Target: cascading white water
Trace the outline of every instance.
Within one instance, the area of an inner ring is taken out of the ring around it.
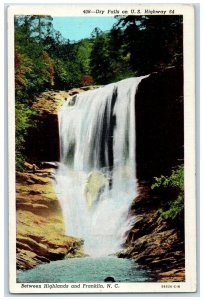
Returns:
[[[131,78],[99,88],[95,90],[89,91],[73,96],[70,101],[65,101],[60,112],[59,120],[61,151],[61,161],[58,169],[56,173],[56,189],[62,209],[65,223],[66,234],[77,237],[84,239],[85,252],[92,256],[102,256],[114,253],[120,250],[125,240],[125,235],[132,225],[132,219],[129,215],[129,210],[132,202],[136,195],[135,132],[135,98],[137,87],[140,82],[145,76],[137,78]]]

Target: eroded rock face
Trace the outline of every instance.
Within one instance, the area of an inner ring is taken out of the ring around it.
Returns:
[[[52,185],[52,181],[53,169],[37,169],[33,175],[32,170],[32,165],[26,164],[27,168],[26,172],[22,173],[17,172],[16,183],[16,196],[17,218],[17,240],[16,244],[17,258],[17,268],[22,270],[32,268],[40,263],[47,263],[53,260],[58,260],[67,257],[83,256],[83,241],[73,237],[65,236],[63,219],[61,209]]]
[[[139,194],[133,203],[132,212],[135,216],[135,224],[128,234],[126,245],[124,251],[119,254],[119,257],[125,257],[133,259],[136,262],[151,269],[154,273],[157,281],[184,281],[185,279],[184,233],[182,227],[178,228],[175,224],[170,225],[167,221],[159,219],[158,210],[160,206],[160,200],[158,196],[150,190],[149,182],[139,182]]]

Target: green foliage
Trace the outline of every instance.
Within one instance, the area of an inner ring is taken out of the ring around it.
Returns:
[[[28,78],[29,75],[32,70],[33,65],[31,60],[24,54],[20,53],[19,49],[16,46],[15,53],[15,89],[16,97],[19,98],[23,98],[23,95],[29,83]]]
[[[175,200],[169,204],[169,209],[164,211],[163,209],[159,209],[158,211],[160,215],[160,219],[167,220],[173,220],[178,219],[182,214],[183,216],[184,204],[184,199],[183,195],[179,195],[176,200]]]
[[[152,189],[160,187],[170,188],[177,189],[180,191],[184,191],[184,169],[183,165],[176,168],[176,169],[172,171],[172,174],[168,177],[162,175],[159,177],[154,177],[155,181],[155,182],[151,187]]]
[[[93,44],[90,61],[91,69],[91,73],[94,80],[97,84],[106,84],[118,81],[127,78],[135,76],[136,73],[129,68],[129,59],[128,55],[124,51],[124,45],[122,39],[122,30],[113,28],[110,32],[106,33],[102,32],[99,28],[95,28],[92,34]]]
[[[151,188],[154,189],[158,189],[162,190],[163,189],[172,195],[173,198],[165,205],[166,209],[162,208],[158,210],[159,216],[160,214],[160,219],[170,220],[174,220],[183,219],[184,207],[184,166],[182,165],[173,170],[171,174],[171,175],[167,177],[167,176],[154,177],[155,182],[152,184]]]
[[[110,38],[109,35],[103,33],[100,29],[96,28],[92,36],[94,38],[94,42],[93,47],[91,54],[91,73],[97,84],[105,84],[111,81],[112,75],[111,63],[109,53],[109,42]]]
[[[44,50],[43,44],[39,42],[39,38],[35,33],[34,37],[34,34],[32,22],[34,22],[32,18],[22,18],[21,16],[20,21],[17,17],[16,20],[17,24],[15,30],[15,71],[16,93],[17,101],[24,102],[28,99],[32,99],[37,94],[44,89],[52,87],[54,83],[54,71],[53,62],[48,52]]]
[[[32,117],[36,115],[36,111],[32,110],[27,104],[16,102],[15,111],[15,116],[16,136],[15,142],[16,156],[16,169],[19,170],[23,170],[23,165],[25,157],[24,156],[25,144],[25,140],[26,136],[28,133],[28,128],[32,126],[35,126],[35,124]]]
[[[79,66],[77,66],[71,61],[63,61],[57,58],[56,57],[54,65],[55,75],[55,88],[57,85],[58,89],[67,89],[67,90],[74,87],[82,85],[81,84],[81,76],[79,68]]]
[[[93,48],[91,54],[91,63],[92,75],[97,84],[105,84],[123,79],[129,77],[145,75],[152,72],[160,70],[166,67],[183,65],[183,23],[182,16],[127,16],[116,17],[118,21],[113,27],[110,32],[106,33],[102,32],[99,28],[95,29],[92,35],[93,41]]]
[[[164,67],[178,65],[182,65],[183,61],[183,23],[182,16],[178,16],[132,16],[118,17],[118,22],[115,28],[120,28],[122,31],[122,42],[124,46],[124,50],[127,55],[129,55],[129,65],[132,70],[137,72],[137,74],[141,75],[156,71]]]
[[[132,76],[138,76],[152,72],[166,66],[178,65],[182,65],[183,57],[183,25],[181,16],[133,16],[117,17],[116,23],[109,32],[102,32],[99,28],[95,28],[90,39],[84,39],[78,42],[71,42],[63,38],[60,33],[53,28],[52,21],[52,17],[44,15],[44,16],[33,15],[31,16],[18,16],[15,20],[15,44],[20,55],[22,55],[24,60],[29,59],[33,68],[29,76],[26,77],[27,81],[26,93],[32,95],[50,87],[59,88],[71,88],[80,85],[80,78],[85,75],[91,75],[96,83],[101,84],[105,84],[126,78]],[[49,59],[49,70],[52,70],[50,79],[47,73],[43,71],[47,65]],[[47,58],[43,53],[47,53]]]
[[[92,40],[88,39],[85,39],[77,43],[77,51],[76,56],[77,62],[79,65],[81,75],[86,75],[90,74],[91,70],[90,64],[91,52],[93,47],[93,43]]]

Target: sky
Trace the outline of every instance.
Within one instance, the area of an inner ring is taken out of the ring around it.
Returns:
[[[71,41],[76,41],[80,40],[84,38],[88,38],[90,37],[93,30],[97,27],[101,29],[103,31],[109,30],[111,29],[113,24],[117,21],[114,17],[54,17],[53,15],[53,26],[55,30],[60,31],[63,37],[68,39]]]

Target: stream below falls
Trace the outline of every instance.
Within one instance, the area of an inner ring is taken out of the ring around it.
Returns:
[[[104,257],[91,257],[73,258],[65,260],[54,261],[47,264],[42,264],[30,270],[22,271],[17,274],[17,283],[40,283],[73,282],[103,282],[108,277],[114,278],[115,282],[145,282],[152,281],[152,277],[150,271],[148,270],[141,269],[141,267],[133,261],[129,259],[125,259],[114,256],[108,256]]]

